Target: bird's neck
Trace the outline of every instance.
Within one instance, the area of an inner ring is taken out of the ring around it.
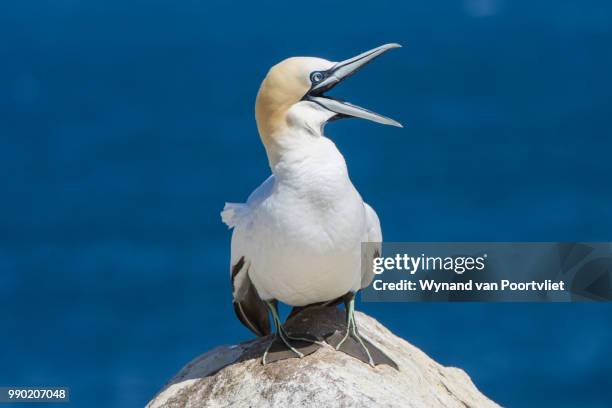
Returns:
[[[334,185],[338,186],[350,183],[346,163],[343,156],[331,140],[321,135],[315,136],[306,131],[300,131],[288,137],[278,138],[271,161],[271,169],[277,181],[281,183],[298,185],[311,184],[321,184],[329,186]]]
[[[301,101],[286,109],[278,109],[271,111],[256,109],[256,115],[259,133],[267,154],[270,166],[273,172],[280,162],[287,163],[287,158],[302,154],[306,155],[319,154],[325,149],[336,152],[344,165],[344,160],[342,156],[337,150],[332,142],[325,138],[323,134],[323,129],[328,120],[335,114],[311,102]]]

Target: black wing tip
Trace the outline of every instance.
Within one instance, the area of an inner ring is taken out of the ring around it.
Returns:
[[[240,292],[239,301],[234,299],[233,304],[234,310],[236,315],[243,325],[244,325],[259,337],[265,336],[271,333],[270,325],[267,306],[258,294],[256,289],[253,285],[248,274],[249,268],[244,269],[246,261],[243,255],[231,269],[231,280],[233,293],[236,293],[236,277],[241,273],[246,274],[240,282],[241,287],[239,291]]]
[[[255,334],[259,337],[263,337],[263,336],[267,335],[265,327],[261,327],[248,319],[248,317],[244,311],[240,302],[233,302],[234,311],[240,322]]]

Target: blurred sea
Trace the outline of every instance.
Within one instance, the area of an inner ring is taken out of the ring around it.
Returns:
[[[254,97],[269,66],[290,55],[311,55],[340,60],[389,41],[403,44],[335,90],[333,94],[403,122],[403,131],[358,120],[336,121],[325,129],[346,156],[353,182],[380,216],[386,241],[612,241],[612,77],[612,2],[543,0],[537,2],[489,0],[410,2],[377,1],[279,3],[268,2],[135,0],[131,1],[24,0],[0,4],[0,385],[66,385],[72,388],[72,407],[141,407],[185,362],[218,344],[239,342],[251,336],[234,317],[230,302],[228,262],[230,233],[218,217],[225,201],[242,201],[269,173],[253,117]],[[609,407],[612,403],[612,304],[360,304],[361,308],[443,364],[463,367],[486,395],[508,407]]]

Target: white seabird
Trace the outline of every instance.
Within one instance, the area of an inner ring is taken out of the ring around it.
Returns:
[[[276,327],[276,342],[290,350],[290,356],[301,357],[317,349],[298,347],[311,339],[290,336],[284,329],[277,310],[277,300],[296,307],[343,298],[346,306],[347,322],[346,334],[337,339],[336,348],[356,356],[355,346],[361,347],[362,359],[372,365],[376,364],[370,352],[374,346],[359,336],[353,315],[355,293],[371,283],[372,273],[362,275],[361,242],[382,242],[382,234],[377,214],[362,198],[350,180],[344,158],[333,142],[323,134],[324,125],[331,120],[350,117],[362,118],[384,124],[402,127],[398,122],[354,105],[328,97],[324,93],[387,50],[401,46],[397,44],[386,44],[339,63],[318,58],[304,57],[289,58],[272,67],[260,87],[256,101],[256,118],[258,130],[273,174],[250,195],[246,203],[227,203],[221,214],[223,220],[233,231],[231,249],[231,273],[234,307],[240,321],[260,337],[270,333],[268,310]],[[374,255],[375,250],[363,256],[368,263]],[[269,346],[263,358],[264,364],[269,361]]]

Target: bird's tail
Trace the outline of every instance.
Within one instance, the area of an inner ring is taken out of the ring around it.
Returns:
[[[343,301],[343,296],[329,301],[315,303],[304,306],[294,306],[287,317],[285,321],[286,322],[305,311],[307,309],[311,307],[334,307]]]
[[[249,212],[249,208],[247,204],[241,203],[226,203],[222,212],[221,211],[221,216],[222,220],[229,228],[233,228],[241,222]]]

